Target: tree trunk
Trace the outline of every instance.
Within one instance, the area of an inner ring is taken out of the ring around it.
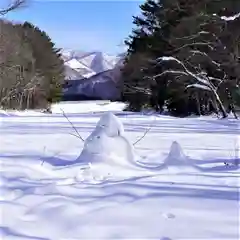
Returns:
[[[236,113],[234,102],[232,95],[230,91],[228,91],[228,98],[230,102],[229,107],[235,118],[236,119],[238,119],[238,117]]]
[[[197,107],[197,110],[200,117],[202,115],[201,112],[200,102],[199,97],[199,93],[197,92],[196,91],[195,95]]]
[[[236,120],[237,118],[238,120],[238,118],[235,108],[234,103],[231,103],[231,110]]]
[[[221,110],[222,116],[223,118],[227,118],[228,115],[224,106],[219,96],[215,90],[213,89],[212,88],[212,93],[213,93],[219,107],[220,112]]]
[[[27,94],[27,109],[29,109],[30,101],[30,94],[28,89]]]
[[[22,93],[21,92],[20,103],[20,107],[21,111],[23,108],[23,98],[24,94]]]

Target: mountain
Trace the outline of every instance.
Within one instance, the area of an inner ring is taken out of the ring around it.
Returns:
[[[122,58],[122,55],[114,56],[109,55],[98,51],[92,52],[72,51],[68,51],[64,50],[66,51],[62,51],[62,56],[64,60],[66,69],[66,79],[71,80],[79,80],[79,77],[86,78],[84,77],[89,77],[102,72],[112,69],[121,62]],[[74,70],[75,71],[70,71],[70,69]]]
[[[62,54],[65,64],[65,69],[66,81],[64,85],[64,100],[78,99],[76,100],[85,99],[94,99],[115,100],[120,98],[120,92],[118,87],[119,83],[120,72],[120,68],[122,64],[124,55],[122,54],[116,56],[112,56],[98,51],[93,52],[71,51],[63,51]]]

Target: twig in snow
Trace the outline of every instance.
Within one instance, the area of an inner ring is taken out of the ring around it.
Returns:
[[[82,140],[84,143],[84,140],[79,133],[76,128],[73,124],[69,119],[61,107],[60,109],[62,112],[64,116],[68,121],[71,125],[73,129],[74,129],[78,136],[76,136],[74,133],[74,137],[75,136]]]
[[[143,139],[150,130],[151,130],[152,126],[150,127],[145,131],[144,135],[135,142],[133,144],[134,146]]]
[[[153,125],[153,122],[148,129],[144,132],[143,136],[133,143],[133,147],[134,146],[142,140],[147,134],[151,129]],[[155,120],[156,120],[156,119],[155,118]],[[155,122],[155,121],[154,120],[154,122]]]
[[[41,165],[41,167],[44,163],[45,162],[43,158]],[[45,156],[46,147],[45,145],[44,148],[44,154]]]
[[[71,135],[82,140],[82,138],[81,138],[77,135],[73,133],[68,133]]]

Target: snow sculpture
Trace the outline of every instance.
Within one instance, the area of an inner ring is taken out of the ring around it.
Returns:
[[[150,166],[146,163],[141,162],[141,157],[138,157],[135,151],[133,146],[124,135],[124,129],[123,125],[119,119],[115,115],[110,112],[104,113],[98,122],[95,128],[88,138],[85,140],[84,147],[78,160],[82,163],[92,163],[90,164],[102,163],[107,164],[113,166],[132,168],[137,169],[144,169],[153,171],[157,171],[170,167],[186,166],[189,165],[187,158],[183,152],[179,143],[175,141],[173,142],[168,155],[164,162],[158,166]]]
[[[104,114],[103,115],[100,119],[96,126],[96,129],[104,129],[107,136],[111,137],[122,136],[124,133],[124,128],[122,123],[115,115],[110,112],[108,112]]]
[[[91,134],[85,141],[84,147],[82,152],[79,158],[79,161],[84,162],[92,163],[103,162],[107,162],[111,164],[124,165],[131,165],[134,159],[134,151],[133,147],[129,142],[124,135],[124,129],[123,125],[119,119],[115,115],[110,112],[102,114],[103,115],[97,124],[94,130]]]

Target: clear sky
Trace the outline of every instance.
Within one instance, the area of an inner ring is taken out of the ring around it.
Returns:
[[[75,50],[92,51],[99,50],[111,54],[115,54],[123,51],[123,43],[124,39],[130,34],[133,26],[132,21],[132,16],[140,13],[139,5],[145,1],[141,0],[123,0],[119,1],[115,0],[109,1],[93,0],[76,0],[69,1],[71,0],[39,0],[35,1],[31,0],[26,7],[18,10],[7,15],[8,19],[16,21],[29,21],[36,25],[41,29],[47,32],[58,47]]]

